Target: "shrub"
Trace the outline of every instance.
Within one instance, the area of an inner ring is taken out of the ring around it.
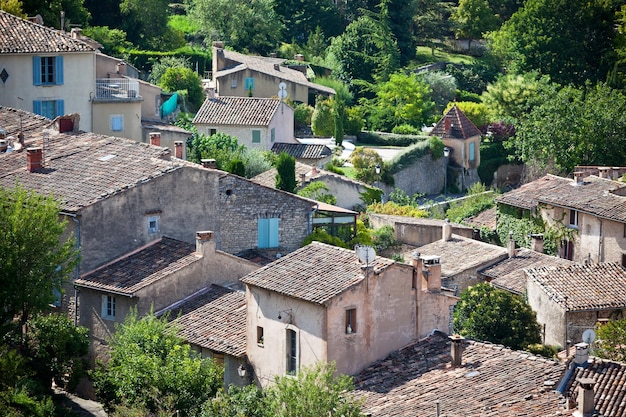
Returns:
[[[469,188],[468,193],[468,197],[459,201],[452,202],[445,216],[453,222],[461,222],[466,219],[494,206],[495,202],[495,193],[487,193],[484,185],[480,183],[476,183]]]
[[[421,218],[428,217],[428,213],[424,210],[410,206],[401,206],[395,203],[391,202],[383,203],[378,202],[368,205],[367,210],[369,212],[383,214],[402,216],[411,217]]]
[[[549,345],[545,345],[537,343],[538,344],[531,344],[527,346],[525,350],[536,355],[539,355],[548,358],[556,358],[559,350],[559,346]]]
[[[294,109],[294,123],[296,127],[302,127],[311,125],[311,121],[314,109],[313,107],[305,103],[301,103],[296,105]]]
[[[442,139],[432,136],[434,137],[430,137],[428,142],[429,144],[429,148],[431,152],[432,156],[433,159],[437,159],[443,156],[445,146],[442,140]]]
[[[332,100],[328,99],[326,100],[318,99],[313,112],[311,120],[311,126],[313,133],[317,136],[324,136],[328,137],[333,136],[335,128],[333,116],[333,107]]]
[[[309,244],[313,241],[316,241],[344,248],[350,248],[349,244],[345,242],[338,237],[330,235],[331,234],[320,228],[316,228],[308,237],[303,240],[302,246],[305,246]]]
[[[373,232],[373,240],[375,249],[379,252],[395,247],[402,245],[397,239],[396,241],[393,227],[386,225],[378,229]]]
[[[398,146],[402,147],[409,146],[418,142],[425,140],[428,136],[412,135],[400,135],[391,133],[377,132],[373,132],[358,132],[357,139],[360,144],[367,145],[394,146]]]
[[[352,135],[358,135],[362,130],[364,126],[364,117],[360,108],[356,107],[350,107],[352,108],[347,108],[345,112],[344,129],[345,134]]]
[[[418,135],[421,133],[420,129],[419,129],[414,126],[407,124],[404,124],[393,127],[392,132],[392,133],[396,134],[405,135]]]

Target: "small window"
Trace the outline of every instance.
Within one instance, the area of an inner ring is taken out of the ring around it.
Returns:
[[[253,130],[252,133],[252,143],[260,143],[261,141],[261,131],[259,130]]]
[[[101,318],[109,320],[115,320],[116,312],[116,297],[109,295],[102,295],[102,307]]]
[[[263,327],[259,326],[257,326],[257,344],[262,347],[264,344],[264,331]]]
[[[214,128],[210,129],[209,130],[209,136],[212,136],[216,134],[217,133],[217,129],[212,129]]]
[[[293,375],[297,374],[298,362],[298,350],[297,335],[296,331],[291,329],[286,329],[287,365],[286,370],[289,375]]]
[[[157,233],[159,230],[159,217],[157,216],[152,216],[148,217],[148,232],[151,233]]]
[[[231,81],[231,88],[235,89],[236,87],[237,89],[237,79],[233,78]]]
[[[246,78],[245,81],[245,89],[248,91],[254,90],[254,78]]]
[[[64,100],[35,100],[33,103],[33,113],[46,117],[50,119],[53,119],[64,114]]]
[[[578,227],[579,223],[579,219],[578,212],[577,210],[570,210],[569,215],[569,225],[571,226]]]
[[[475,159],[475,144],[474,142],[470,142],[469,145],[469,161],[474,161]]]
[[[626,224],[624,224],[623,233],[623,237],[625,237],[626,239]]]
[[[119,114],[115,114],[117,115],[111,115],[110,118],[110,127],[111,131],[123,131],[124,129],[124,119],[123,115]]]
[[[357,330],[356,313],[356,309],[348,309],[346,310],[345,319],[345,333],[347,334],[351,334],[356,332]]]
[[[271,128],[271,141],[272,143],[275,142],[275,128]]]
[[[53,57],[43,57],[35,56],[33,59],[33,85],[63,85],[63,56]]]

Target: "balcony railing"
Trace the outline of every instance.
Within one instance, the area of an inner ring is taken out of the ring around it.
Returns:
[[[142,97],[139,94],[139,82],[135,80],[123,78],[106,78],[102,79],[96,79],[96,93],[95,98],[99,100],[121,100],[138,99]]]

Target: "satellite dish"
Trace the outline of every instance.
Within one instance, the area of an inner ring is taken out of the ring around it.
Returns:
[[[583,332],[582,337],[583,342],[584,342],[590,345],[593,343],[596,337],[596,334],[594,330],[592,329],[588,329]]]
[[[356,247],[356,251],[359,261],[368,265],[374,261],[376,257],[375,249],[371,246],[359,245]]]
[[[278,97],[282,100],[283,100],[287,97],[286,84],[285,82],[280,82],[279,85]]]
[[[280,82],[279,85],[279,89],[284,90],[286,89],[286,83],[284,82]]]

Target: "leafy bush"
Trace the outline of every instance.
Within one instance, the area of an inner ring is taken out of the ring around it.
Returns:
[[[358,135],[362,130],[365,124],[364,120],[364,116],[360,108],[356,107],[351,107],[346,109],[345,113],[344,128],[344,132],[349,135]]]
[[[401,206],[395,203],[391,202],[384,203],[376,202],[368,205],[367,210],[369,212],[382,214],[402,216],[420,218],[428,217],[428,212],[424,210],[410,206]]]
[[[296,189],[297,185],[295,174],[295,158],[285,152],[281,152],[276,162],[276,167],[277,171],[276,178],[276,188],[287,192],[294,193]]]
[[[302,127],[311,125],[312,116],[314,111],[313,107],[305,103],[301,103],[296,105],[294,109],[294,123],[296,127]]]
[[[395,126],[392,130],[393,135],[394,134],[405,135],[418,135],[422,132],[417,127],[407,124],[403,124],[401,125]]]
[[[525,350],[536,355],[539,355],[548,358],[556,358],[559,350],[559,346],[550,345],[546,345],[538,343],[534,344],[531,344],[526,347]]]
[[[297,194],[303,197],[309,198],[329,204],[335,205],[337,201],[337,198],[329,192],[329,190],[325,183],[320,181],[314,181],[309,184],[303,188],[298,191]]]
[[[389,201],[390,201],[402,206],[407,206],[418,207],[418,199],[424,196],[423,194],[417,193],[410,197],[406,193],[403,189],[395,188],[389,193]]]
[[[159,86],[163,88],[166,92],[181,92],[185,96],[186,96],[193,109],[199,109],[204,100],[204,92],[201,79],[194,71],[188,68],[168,68],[162,76],[160,80]]]
[[[318,99],[313,112],[311,120],[311,126],[313,133],[317,136],[323,136],[328,137],[333,136],[335,128],[333,116],[333,104],[331,99]]]
[[[330,162],[326,164],[325,169],[326,170],[340,175],[344,175],[344,171],[341,168],[334,164],[334,162]]]
[[[391,133],[365,131],[357,133],[357,139],[360,144],[365,145],[388,146],[398,146],[403,147],[411,145],[424,140],[428,137],[427,136],[411,135],[399,135]]]
[[[492,192],[487,193],[484,185],[480,183],[476,183],[469,188],[468,193],[468,197],[461,200],[450,203],[450,206],[446,213],[446,216],[450,221],[459,223],[466,219],[494,206],[496,194]]]
[[[324,230],[320,228],[316,228],[309,236],[304,239],[302,246],[305,246],[309,244],[313,241],[316,241],[344,248],[350,248],[350,245],[338,237],[330,235],[329,233]]]
[[[391,175],[396,173],[409,166],[419,159],[431,152],[430,145],[430,140],[422,140],[406,148],[405,151],[397,155],[390,161],[385,164],[385,171]],[[383,181],[388,184],[384,176]]]
[[[395,247],[402,245],[398,240],[395,239],[395,235],[394,230],[392,226],[386,225],[378,229],[373,232],[373,240],[375,249],[379,252]]]
[[[165,52],[140,50],[134,49],[126,49],[122,51],[129,63],[144,73],[150,73],[153,65],[157,61],[161,58],[167,56],[173,56],[187,58],[193,68],[197,68],[199,74],[204,74],[204,72],[211,69],[212,61],[212,54],[210,50],[185,46],[172,51]]]
[[[437,159],[443,156],[445,146],[443,142],[440,138],[432,136],[433,137],[430,137],[428,142],[429,144],[429,148],[432,155],[433,160]]]

